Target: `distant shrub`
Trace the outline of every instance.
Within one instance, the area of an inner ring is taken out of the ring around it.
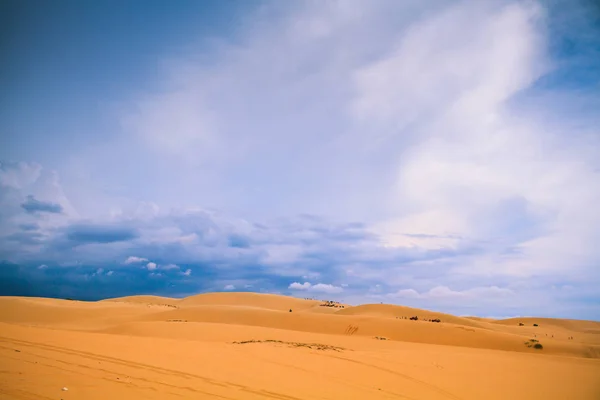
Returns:
[[[524,323],[519,322],[519,326],[524,326]]]
[[[535,339],[530,339],[530,340],[525,342],[525,345],[530,348],[539,349],[543,349],[543,347],[541,343],[539,343],[539,341]]]
[[[533,325],[534,327],[538,327],[538,324],[534,323]]]
[[[289,311],[291,314],[292,310],[292,309],[290,309]]]

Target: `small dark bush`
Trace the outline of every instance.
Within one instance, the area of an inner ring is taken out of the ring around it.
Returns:
[[[537,349],[543,349],[543,347],[541,343],[539,343],[539,341],[535,339],[529,339],[531,340],[527,341],[524,343],[527,347]]]
[[[519,325],[520,326],[524,326],[524,324],[520,322]]]
[[[533,326],[535,327],[539,327],[537,326],[539,325],[534,323]]]
[[[292,309],[290,309],[289,311],[291,314],[292,310]]]

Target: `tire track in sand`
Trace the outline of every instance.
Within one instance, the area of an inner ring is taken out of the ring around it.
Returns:
[[[296,397],[264,390],[253,389],[246,386],[225,381],[221,382],[207,377],[191,373],[169,369],[138,362],[129,361],[122,359],[79,350],[76,350],[65,347],[0,336],[0,342],[6,342],[16,345],[34,348],[66,355],[76,356],[96,361],[128,367],[134,370],[139,369],[149,371],[156,373],[160,376],[168,375],[179,378],[196,379],[213,386],[216,386],[222,389],[235,389],[259,396],[281,400],[303,400]],[[162,385],[167,387],[185,390],[193,390],[208,395],[229,400],[233,400],[234,398],[221,395],[215,393],[202,391],[201,389],[169,384],[165,382],[149,379],[129,373],[130,377],[139,381]],[[81,364],[77,364],[78,367],[101,371],[108,373],[115,374],[115,371],[105,369]],[[38,354],[34,354],[35,357],[40,357],[67,364],[73,365],[74,363],[49,357],[45,357]],[[0,345],[0,347],[13,350],[12,348]]]

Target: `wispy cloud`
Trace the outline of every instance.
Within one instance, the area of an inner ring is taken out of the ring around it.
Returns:
[[[101,267],[131,286],[109,288],[108,273],[96,274],[98,296],[129,292],[184,294],[227,287],[294,293],[319,292],[357,302],[375,299],[484,315],[511,315],[555,310],[598,316],[589,304],[600,301],[593,288],[600,282],[598,243],[600,239],[600,188],[599,91],[598,33],[590,8],[579,0],[566,6],[560,2],[352,1],[267,3],[247,13],[235,30],[215,40],[200,36],[176,53],[166,53],[154,80],[104,102],[118,105],[87,126],[110,126],[111,135],[98,131],[98,140],[76,145],[55,156],[32,145],[26,158],[48,162],[0,162],[0,259],[11,261],[7,274],[28,294],[36,291],[28,282],[47,282],[54,265],[73,265],[60,272],[61,283],[52,282],[53,293],[67,293],[81,274],[91,275]]]
[[[329,284],[318,283],[316,284],[312,284],[308,282],[301,283],[293,282],[288,287],[288,289],[300,291],[306,291],[320,293],[340,293],[343,291],[343,287],[339,287]]]
[[[148,259],[140,257],[134,256],[129,256],[124,262],[124,264],[134,264],[139,263],[148,262]]]
[[[401,289],[397,292],[388,294],[389,297],[407,298],[440,299],[462,299],[469,298],[473,300],[494,297],[504,297],[514,295],[513,291],[509,289],[496,287],[498,286],[472,288],[464,291],[456,291],[444,286],[437,286],[425,292],[420,293],[413,289]]]

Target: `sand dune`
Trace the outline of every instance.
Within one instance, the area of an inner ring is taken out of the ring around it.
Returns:
[[[462,318],[470,319],[476,321],[488,322],[492,322],[496,321],[495,319],[491,318],[482,317],[470,316],[466,316]]]
[[[350,398],[465,399],[533,399],[600,399],[600,322],[539,318],[516,318],[503,320],[463,317],[406,307],[376,304],[340,308],[323,306],[321,301],[251,293],[210,293],[178,299],[149,296],[133,296],[94,302],[12,297],[0,298],[0,399],[97,399],[109,397],[133,399],[204,398],[248,399],[346,399]],[[543,349],[534,349],[534,339],[542,343]],[[403,319],[416,315],[420,321]],[[439,317],[440,323],[424,321]]]
[[[139,295],[137,296],[131,296],[102,300],[102,302],[115,302],[128,303],[141,304],[164,305],[176,305],[182,300],[171,298],[158,296],[146,295]]]
[[[260,308],[269,310],[284,311],[289,312],[290,309],[298,311],[309,309],[318,305],[322,302],[314,300],[306,300],[290,297],[268,294],[246,293],[207,293],[188,297],[182,300],[180,306],[220,305],[240,306]]]
[[[382,304],[367,304],[354,307],[347,308],[337,311],[337,314],[344,315],[357,315],[392,318],[400,317],[409,318],[415,316],[422,320],[427,319],[439,319],[445,322],[461,325],[476,327],[480,328],[486,326],[467,318],[457,317],[449,314],[401,306]]]
[[[580,332],[582,333],[591,331],[596,332],[600,332],[600,322],[580,320],[564,319],[540,318],[526,317],[524,318],[515,318],[493,321],[495,324],[510,325],[518,325],[518,323],[523,323],[526,325],[538,324],[540,326],[552,326],[561,328],[576,332]]]

